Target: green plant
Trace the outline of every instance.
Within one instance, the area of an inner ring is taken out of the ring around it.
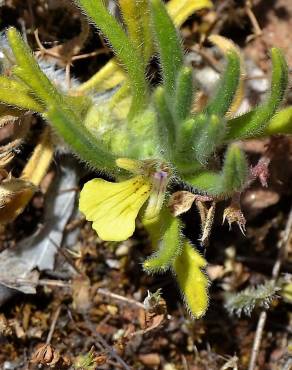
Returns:
[[[192,69],[185,64],[180,37],[162,1],[158,0],[120,1],[121,9],[128,32],[108,12],[102,0],[80,0],[76,2],[102,33],[111,46],[129,79],[120,78],[121,86],[109,99],[97,105],[89,89],[79,89],[79,96],[63,92],[46,76],[18,32],[12,27],[6,32],[15,60],[11,77],[1,76],[0,102],[36,112],[43,116],[76,154],[92,167],[114,175],[118,182],[114,183],[97,178],[85,184],[80,197],[80,209],[92,223],[101,239],[119,241],[129,238],[134,233],[136,216],[140,214],[144,225],[148,231],[155,251],[144,263],[144,270],[150,273],[173,270],[190,312],[195,317],[200,317],[205,313],[208,303],[208,280],[203,270],[207,263],[197,250],[183,234],[181,220],[173,215],[168,206],[174,183],[215,200],[229,198],[243,191],[249,180],[248,162],[236,141],[266,135],[269,131],[269,123],[282,100],[287,84],[288,75],[286,62],[280,50],[275,48],[271,50],[273,69],[270,95],[265,102],[248,113],[231,119],[228,113],[237,93],[240,82],[240,57],[231,47],[226,54],[226,66],[215,92],[202,112],[193,112],[192,107],[196,92],[192,78]],[[146,77],[146,67],[153,52],[158,52],[163,83],[153,88]],[[133,21],[131,5],[139,4],[144,10]],[[221,164],[216,153],[226,148],[224,159]],[[281,131],[282,127],[273,124],[273,133]],[[291,124],[289,130],[285,124],[284,132],[291,131]]]
[[[255,287],[249,287],[238,293],[226,293],[225,296],[226,301],[225,306],[230,314],[236,314],[239,318],[243,313],[250,316],[252,312],[255,308],[261,307],[267,309],[269,308],[271,303],[277,296],[277,292],[281,290],[279,287],[277,287],[273,281],[268,281],[264,284],[262,284]]]

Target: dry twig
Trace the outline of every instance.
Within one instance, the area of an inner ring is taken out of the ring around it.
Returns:
[[[249,36],[247,40],[247,42],[251,41],[253,39],[262,35],[262,31],[260,27],[256,17],[252,10],[252,5],[253,5],[251,0],[247,0],[245,4],[245,10],[248,17],[251,23],[254,30],[254,34]]]
[[[52,338],[56,325],[58,319],[60,314],[61,308],[61,304],[56,310],[53,316],[53,317],[49,332],[47,337],[46,344],[50,344]]]
[[[222,71],[220,67],[218,66],[218,62],[211,54],[207,52],[202,48],[199,48],[201,47],[195,45],[190,48],[193,51],[199,54],[204,59],[206,63],[218,73],[220,74]]]
[[[130,298],[125,297],[111,292],[105,289],[99,288],[97,291],[97,293],[103,295],[117,300],[128,304],[136,306],[139,308],[140,308],[144,309],[144,305],[142,303]]]

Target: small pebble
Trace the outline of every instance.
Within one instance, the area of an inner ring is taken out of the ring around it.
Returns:
[[[117,257],[122,257],[128,255],[129,251],[129,245],[128,245],[124,243],[120,245],[116,248],[115,254]]]

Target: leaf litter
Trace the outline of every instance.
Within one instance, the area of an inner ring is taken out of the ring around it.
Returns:
[[[35,294],[38,280],[33,272],[37,268],[39,272],[45,270],[54,270],[55,257],[61,245],[63,239],[65,228],[73,212],[75,203],[76,191],[66,191],[66,189],[74,189],[77,184],[77,175],[74,169],[73,162],[68,159],[62,161],[55,176],[56,178],[46,196],[46,200],[43,225],[37,232],[25,239],[20,241],[13,249],[7,249],[0,253],[0,284],[12,289],[15,289],[27,294]]]

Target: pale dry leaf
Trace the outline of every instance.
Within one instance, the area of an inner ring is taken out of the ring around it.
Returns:
[[[62,162],[52,186],[49,190],[46,200],[44,219],[44,226],[34,234],[18,243],[15,249],[7,249],[0,253],[0,283],[10,288],[31,294],[35,293],[36,282],[32,281],[29,283],[32,271],[36,268],[40,270],[52,270],[54,266],[54,262],[57,249],[61,244],[63,237],[66,225],[73,212],[75,204],[76,191],[65,191],[63,190],[75,188],[77,183],[77,178],[75,161],[71,158],[63,158]]]

